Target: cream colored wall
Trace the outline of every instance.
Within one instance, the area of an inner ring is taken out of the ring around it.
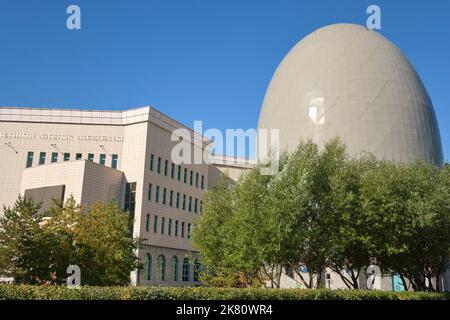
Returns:
[[[99,154],[103,153],[107,154],[106,159],[106,165],[111,166],[111,156],[101,149],[99,145],[103,144],[109,153],[119,155],[118,168],[120,169],[121,164],[122,142],[108,142],[86,141],[78,140],[77,137],[82,136],[98,135],[119,136],[123,136],[123,127],[119,126],[67,124],[49,123],[7,122],[0,122],[0,168],[2,168],[0,178],[0,204],[12,205],[19,194],[22,180],[22,173],[26,169],[27,153],[30,151],[34,152],[33,167],[38,167],[39,156],[40,152],[46,152],[46,164],[50,164],[52,152],[59,152],[58,159],[58,163],[63,162],[63,156],[61,153],[67,152],[71,154],[71,159],[75,160],[75,153],[82,153],[85,160],[88,153],[95,153],[95,162],[99,162]],[[17,133],[34,135],[34,138],[17,138],[5,137],[4,133]],[[74,138],[70,141],[53,138],[48,139],[42,134],[61,135],[69,135]],[[55,144],[60,151],[50,145]],[[11,143],[11,148],[5,144]],[[12,149],[13,147],[17,153]]]
[[[171,160],[171,151],[176,142],[171,142],[171,134],[174,129],[186,127],[151,107],[145,107],[121,112],[115,111],[95,111],[0,108],[0,166],[2,166],[0,181],[0,203],[12,204],[19,194],[27,189],[66,184],[66,198],[72,194],[77,202],[90,204],[98,200],[108,200],[114,198],[123,202],[126,182],[136,182],[136,192],[134,236],[146,239],[145,245],[136,253],[141,257],[145,257],[146,253],[151,251],[166,255],[168,269],[171,257],[175,252],[180,258],[184,255],[198,255],[197,251],[192,245],[192,240],[187,238],[188,225],[191,224],[191,235],[193,230],[195,221],[200,215],[200,204],[204,193],[209,187],[217,182],[220,172],[216,169],[217,175],[209,180],[209,164],[182,164],[182,174],[181,181],[177,181],[177,171],[173,180],[170,176]],[[111,153],[119,156],[117,171],[109,168],[82,161],[73,161],[63,162],[63,152],[71,153],[71,160],[75,159],[75,153],[82,153],[85,160],[88,153],[95,153],[94,162],[98,162],[100,153],[107,154],[106,166],[111,166]],[[186,210],[176,209],[176,197],[178,191],[182,196],[186,193]],[[200,151],[205,141],[196,134],[191,152]],[[26,169],[27,152],[34,152],[33,167]],[[38,165],[40,152],[46,152],[46,165]],[[159,216],[158,233],[152,232],[155,214]],[[51,152],[59,152],[58,163],[51,164]],[[152,202],[147,199],[149,182],[153,185]],[[159,184],[161,202],[155,203],[155,190]],[[154,154],[154,171],[149,171],[150,154]],[[169,160],[169,169],[168,176],[164,176],[164,160]],[[157,173],[158,157],[162,158],[162,174]],[[86,140],[85,136],[106,136],[106,139]],[[146,214],[151,216],[149,233],[146,230]],[[162,204],[163,188],[167,190],[166,206]],[[165,233],[161,234],[161,217],[165,217]],[[179,236],[175,236],[175,220],[179,220]],[[169,205],[170,190],[174,191],[173,207]],[[172,235],[168,236],[169,219],[172,219]],[[188,182],[184,183],[184,168],[188,169]],[[182,222],[185,222],[185,237],[181,237]],[[188,211],[189,197],[192,197],[192,211]],[[195,199],[198,199],[198,214],[194,211]],[[131,282],[139,283],[135,271]],[[196,173],[199,173],[199,186],[195,186]],[[201,189],[201,175],[204,175],[204,190]],[[191,169],[193,173],[193,186],[189,182]],[[233,169],[232,175],[236,177],[238,170]]]
[[[217,183],[217,179],[218,181],[222,175],[224,175],[232,180],[236,182],[244,172],[246,172],[251,169],[247,168],[234,167],[232,166],[220,165],[214,164],[216,165],[210,166],[220,172],[218,172],[214,174],[211,174],[215,176],[210,178],[210,182],[213,184]]]
[[[62,185],[66,185],[64,199],[65,201],[72,195],[77,203],[81,203],[82,199],[83,180],[85,168],[85,164],[84,161],[72,161],[68,162],[65,162],[25,169],[21,178],[21,186],[19,192],[23,195],[26,189],[32,189],[50,186]]]
[[[195,254],[195,249],[192,245],[192,240],[187,238],[187,232],[188,224],[191,224],[191,234],[193,229],[194,220],[199,217],[201,213],[194,213],[195,198],[198,198],[198,211],[200,207],[200,203],[203,193],[208,187],[208,165],[182,165],[182,172],[181,181],[177,181],[177,163],[174,179],[171,178],[171,151],[176,142],[171,142],[171,130],[162,120],[155,123],[147,122],[125,126],[124,131],[124,143],[122,153],[123,165],[122,169],[126,174],[127,182],[137,182],[134,230],[134,236],[145,239],[144,244],[137,252],[138,256],[143,260],[148,253],[152,253],[154,266],[153,279],[156,280],[156,257],[155,252],[166,255],[167,277],[169,277],[169,269],[171,265],[171,258],[176,253],[180,259],[180,274],[181,272],[181,258],[185,255]],[[138,280],[136,271],[131,274],[133,284],[148,284],[141,270]],[[182,195],[186,193],[186,210],[176,208],[176,193],[180,191],[180,207],[182,200]],[[160,186],[160,202],[155,202],[156,186]],[[158,230],[155,234],[153,227],[155,215],[158,216]],[[183,183],[184,168],[188,168],[188,183]],[[148,201],[148,186],[151,182],[152,186],[152,200]],[[190,169],[194,171],[193,187],[189,183]],[[178,237],[175,236],[175,220],[179,220],[179,230]],[[158,157],[162,158],[161,173],[157,173]],[[193,197],[192,206],[192,212],[188,212],[189,196]],[[168,169],[168,176],[164,175],[165,160],[169,160]],[[173,206],[170,208],[170,190],[174,190]],[[195,173],[199,173],[199,187],[195,188]],[[153,171],[150,171],[150,159],[152,153],[154,157]],[[161,234],[161,223],[163,216],[165,219],[164,234]],[[169,219],[172,219],[172,234],[168,235]],[[185,222],[185,237],[181,237],[182,222]],[[204,190],[200,189],[201,175],[204,175]],[[149,231],[146,230],[147,214],[150,215]],[[166,188],[166,205],[162,201],[164,188]],[[171,283],[175,285],[190,284],[181,282],[181,275],[178,283]]]
[[[20,193],[24,194],[25,190],[49,186],[65,185],[65,193],[64,200],[66,200],[72,195],[78,203],[90,205],[98,201],[106,201],[120,198],[123,178],[123,173],[119,171],[87,161],[71,161],[30,168],[24,170],[20,189]]]
[[[330,279],[329,283],[325,283],[325,272],[322,276],[322,281],[326,288],[346,290],[348,288],[338,273],[335,272],[328,268],[327,267],[326,272],[330,274]],[[280,288],[307,288],[303,282],[298,274],[294,273],[294,278],[289,277],[283,272],[282,276],[280,280]],[[384,275],[376,279],[376,283],[375,283],[377,290],[390,291],[392,290],[392,280],[390,276]],[[360,289],[367,289],[367,277],[366,279],[365,269],[362,269],[359,275],[358,282]],[[305,281],[309,282],[309,273],[302,273],[302,276]],[[314,281],[314,286],[316,283]]]
[[[194,213],[195,198],[198,198],[198,211],[200,208],[200,202],[203,196],[203,192],[208,188],[208,171],[207,165],[186,165],[182,164],[182,170],[181,181],[177,181],[177,163],[175,166],[175,176],[173,180],[171,177],[171,151],[175,143],[171,141],[171,132],[158,126],[153,124],[149,124],[148,147],[146,158],[145,172],[144,185],[144,192],[140,229],[141,236],[147,239],[146,243],[155,246],[159,246],[175,248],[183,250],[196,250],[192,246],[192,241],[187,238],[187,227],[190,222],[192,229],[195,220],[200,216],[200,213]],[[183,194],[186,194],[186,210],[176,209],[176,198],[177,192],[180,192],[180,207],[182,202]],[[148,201],[147,195],[149,183],[152,183],[153,189],[152,200]],[[158,233],[153,232],[154,215],[158,215]],[[164,176],[164,161],[169,159],[169,164],[168,177]],[[155,198],[156,186],[160,185],[160,202],[156,203]],[[162,157],[162,163],[161,174],[157,174],[157,167],[158,157]],[[162,204],[163,189],[167,188],[167,199],[166,206]],[[169,207],[170,190],[174,190],[174,196],[173,207]],[[165,233],[163,236],[160,231],[162,217],[165,217]],[[179,221],[179,236],[175,237],[174,232],[176,219]],[[150,172],[150,155],[154,153],[154,170]],[[184,168],[188,168],[188,179],[187,184],[183,183]],[[148,233],[146,230],[146,215],[150,213],[150,228]],[[170,218],[172,221],[172,236],[168,235],[167,230]],[[205,178],[205,190],[201,190],[200,185],[202,174]],[[194,177],[193,186],[189,185],[190,171],[194,171],[193,179]],[[192,204],[192,212],[188,212],[189,196],[193,197]],[[195,173],[199,173],[199,188],[195,187]],[[185,237],[181,238],[181,230],[182,222],[185,222]]]
[[[144,175],[146,159],[148,155],[147,148],[147,131],[148,123],[146,122],[125,126],[123,131],[124,139],[122,151],[122,163],[121,170],[125,173],[126,181],[129,182],[136,182],[137,185],[136,190],[135,216],[134,229],[134,236],[139,238],[140,234],[141,216],[144,193],[143,187],[144,183]]]
[[[107,166],[103,166],[89,161],[81,161],[85,163],[85,167],[83,179],[83,183],[81,203],[91,205],[98,201],[106,201],[113,200],[117,201],[119,205],[123,205],[122,189],[125,178],[123,172],[111,168]]]

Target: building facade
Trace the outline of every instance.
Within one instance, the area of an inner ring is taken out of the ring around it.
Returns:
[[[185,126],[150,107],[146,107],[124,111],[103,111],[15,108],[2,107],[0,111],[0,137],[2,150],[0,154],[1,175],[0,184],[0,203],[10,207],[20,194],[30,196],[48,206],[53,198],[65,200],[72,195],[79,204],[90,205],[97,201],[115,200],[134,217],[133,236],[146,239],[137,254],[145,267],[132,273],[132,283],[138,285],[196,285],[201,265],[198,252],[192,245],[191,236],[194,221],[202,213],[203,193],[219,179],[225,169],[220,165],[173,163],[171,155],[172,149],[180,140],[172,141],[172,133],[177,129],[186,129],[191,135],[191,153],[204,151],[209,142]]]

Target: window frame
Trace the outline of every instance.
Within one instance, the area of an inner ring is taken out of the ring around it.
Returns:
[[[154,224],[153,228],[154,226],[153,231],[156,235],[157,234],[158,228],[158,215],[154,215]]]
[[[157,173],[160,174],[161,174],[161,166],[162,158],[160,157],[158,157],[157,169]]]
[[[190,264],[188,256],[183,259],[182,280],[184,282],[189,282],[190,280]]]
[[[103,166],[107,165],[106,164],[106,154],[100,154],[99,157],[99,164]]]
[[[46,159],[46,152],[40,152],[39,157],[39,165],[45,165]]]
[[[151,154],[150,157],[150,171],[153,171],[154,169],[154,154]]]
[[[166,259],[164,255],[162,254],[160,254],[157,259],[157,281],[165,281],[166,265]]]
[[[172,276],[172,280],[176,282],[180,281],[179,280],[179,260],[177,256],[175,254],[172,259],[172,272],[173,272]]]
[[[156,187],[156,191],[155,202],[158,203],[159,203],[160,187],[158,184]]]
[[[33,166],[34,152],[30,151],[28,152],[27,153],[26,168],[29,168]]]
[[[118,165],[118,154],[112,154],[111,161],[111,168],[116,169],[117,169]]]

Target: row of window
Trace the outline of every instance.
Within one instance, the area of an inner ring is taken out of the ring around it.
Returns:
[[[159,222],[159,216],[154,214],[153,219],[153,233],[159,233],[163,235],[167,233],[167,235],[172,236],[172,230],[175,237],[181,236],[181,238],[185,238],[186,234],[187,239],[191,239],[191,223],[187,223],[187,231],[186,229],[186,223],[181,221],[181,225],[178,220],[175,220],[173,225],[173,221],[170,217],[168,220],[167,229],[166,231],[166,218],[162,216]],[[146,214],[146,232],[150,232],[151,218],[150,214]]]
[[[157,276],[157,281],[166,281],[166,257],[162,254],[157,257],[157,270],[156,268]],[[177,256],[172,256],[172,273],[169,281],[179,281],[179,260]],[[182,282],[190,282],[190,265],[189,258],[185,257],[183,260],[182,271]],[[151,281],[152,277],[152,256],[149,254],[147,254],[145,265],[145,272],[147,281]],[[194,268],[193,281],[198,283],[200,276],[201,265],[199,259],[195,259],[194,264]]]
[[[186,193],[182,195],[178,191],[175,198],[175,192],[172,190],[169,191],[167,188],[161,188],[158,184],[155,189],[155,202],[158,203],[161,201],[164,206],[168,204],[171,208],[175,206],[178,209],[186,210],[190,212],[198,213],[198,212],[202,213],[203,201],[198,199],[191,196],[187,197]],[[148,186],[148,192],[147,197],[148,201],[152,201],[153,197],[153,185],[150,183]]]
[[[29,151],[27,155],[26,168],[29,168],[33,166],[34,152]],[[45,165],[47,158],[47,152],[40,152],[38,162],[39,165]],[[111,168],[117,169],[118,157],[116,153],[111,156]],[[57,163],[60,152],[51,152],[50,163]],[[106,165],[106,154],[99,154],[99,165]],[[71,161],[71,153],[62,153],[63,161]],[[75,160],[83,160],[83,154],[81,153],[75,153]],[[92,153],[88,153],[87,160],[94,161],[95,155]]]
[[[195,171],[184,168],[180,165],[175,166],[175,163],[170,163],[170,170],[169,167],[169,161],[164,159],[164,169],[162,169],[163,163],[163,159],[160,157],[158,157],[157,162],[157,168],[156,170],[158,174],[164,174],[164,176],[169,176],[169,169],[170,171],[170,177],[173,179],[177,178],[180,182],[183,174],[183,181],[186,185],[189,179],[189,184],[194,187],[194,179],[195,181],[195,187],[198,188],[204,189],[205,179],[204,175],[200,175],[199,173],[193,173]],[[150,171],[154,171],[154,164],[155,158],[154,154],[150,154]]]

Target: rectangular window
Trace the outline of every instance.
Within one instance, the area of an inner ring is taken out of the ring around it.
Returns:
[[[150,224],[150,214],[147,214],[146,217],[146,232],[149,232]]]
[[[168,235],[171,236],[172,230],[172,219],[169,219],[168,226]]]
[[[180,194],[181,193],[177,192],[176,207],[176,208],[180,208]]]
[[[137,187],[136,182],[129,182],[131,183],[126,183],[125,194],[124,210],[128,212],[129,214],[130,219],[132,220],[134,219],[135,211],[136,190]],[[130,232],[132,235],[133,231],[133,226],[131,223],[130,228]]]
[[[32,167],[33,162],[34,152],[28,152],[27,157],[26,168]]]
[[[151,182],[148,186],[148,201],[151,201],[152,199],[152,186]]]
[[[160,188],[159,186],[156,186],[156,202],[158,203],[159,202],[159,198]]]
[[[190,280],[190,267],[189,260],[187,257],[183,260],[182,273],[182,281],[185,282],[189,282]]]
[[[193,183],[193,172],[191,169],[190,174],[190,184],[192,187]]]
[[[165,187],[163,190],[163,202],[162,200],[163,205],[166,205],[166,196],[167,190]]]
[[[65,161],[69,161],[70,159],[70,153],[64,153],[63,160]]]
[[[135,210],[136,190],[137,186],[135,182],[131,182],[126,184],[125,197],[125,211],[127,211],[130,213],[134,214]]]
[[[153,171],[154,161],[154,156],[152,153],[150,156],[150,171]]]
[[[58,160],[58,154],[57,152],[53,152],[51,157],[51,161],[52,163],[56,163]]]
[[[204,187],[204,175],[202,175],[201,178],[201,188],[203,191]]]
[[[171,178],[174,179],[175,171],[175,164],[173,163],[171,163]]]
[[[103,166],[105,165],[106,161],[106,154],[100,154],[99,164]]]
[[[177,177],[178,181],[181,181],[181,165],[178,165],[178,172]]]
[[[111,168],[116,169],[117,169],[118,161],[118,156],[117,154],[113,154],[111,160]]]
[[[158,157],[157,172],[159,174],[161,174],[161,161],[162,161],[161,157]]]
[[[191,237],[191,224],[189,223],[187,227],[187,238],[190,239]]]
[[[196,259],[194,263],[193,282],[198,282],[200,281],[200,277],[201,265],[199,261],[199,260]]]
[[[195,187],[198,188],[199,184],[199,173],[196,173],[196,178]]]
[[[94,154],[90,153],[88,155],[88,161],[94,161]]]
[[[165,176],[169,175],[168,174],[168,160],[165,160],[164,173]]]
[[[172,189],[170,192],[170,196],[169,203],[170,207],[173,207],[173,195],[174,193]]]
[[[203,209],[203,202],[201,199],[200,204],[200,213],[202,213]]]
[[[76,160],[81,160],[82,158],[82,154],[80,153],[76,153]]]
[[[178,237],[178,229],[179,223],[177,219],[175,222],[175,236]]]
[[[194,205],[194,212],[197,213],[198,211],[198,200],[196,197]]]
[[[183,198],[182,209],[185,210],[186,210],[186,194],[183,194]]]
[[[158,217],[156,214],[154,217],[154,233],[157,233],[158,225]]]
[[[125,189],[125,211],[129,211],[130,215],[134,215],[134,213],[136,202],[136,182],[131,182],[126,184]]]
[[[192,210],[192,198],[190,195],[189,200],[189,206],[188,209],[190,213]]]
[[[182,222],[181,229],[181,237],[184,238],[185,234],[185,222]]]
[[[162,217],[161,222],[161,234],[164,234],[165,224],[165,217]]]
[[[39,165],[44,165],[45,163],[46,156],[46,152],[40,152],[39,163]]]
[[[184,168],[184,183],[187,183],[187,168]]]

